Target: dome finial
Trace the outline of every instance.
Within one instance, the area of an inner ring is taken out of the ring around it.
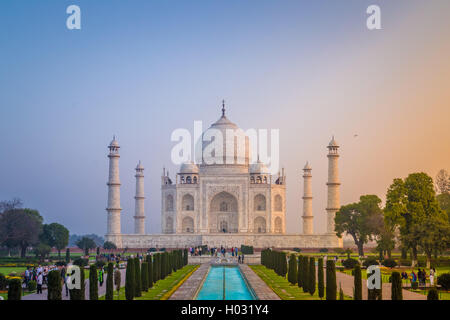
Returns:
[[[222,100],[222,115],[224,118],[225,114],[225,100]]]

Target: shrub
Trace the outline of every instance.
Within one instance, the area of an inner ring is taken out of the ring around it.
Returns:
[[[297,284],[299,288],[301,288],[303,284],[302,283],[302,261],[303,257],[301,256],[299,256],[297,263]]]
[[[313,257],[312,256],[309,260],[309,270],[308,274],[309,278],[309,292],[312,296],[314,294],[316,287],[316,277],[315,258]]]
[[[68,247],[66,250],[66,258],[65,256],[66,263],[69,263],[71,259],[70,254],[70,250]]]
[[[303,292],[307,293],[308,291],[309,293],[309,283],[310,285],[309,276],[309,258],[304,256],[303,261],[302,269],[303,277],[302,281],[303,285]]]
[[[438,275],[437,284],[441,286],[442,286],[443,289],[448,291],[449,289],[450,291],[450,273],[445,273],[439,276]]]
[[[327,253],[328,251],[328,249],[326,248],[322,248],[318,251],[321,253]]]
[[[90,267],[89,278],[89,300],[98,300],[98,279],[97,268],[95,265],[91,265]]]
[[[81,267],[84,267],[88,265],[88,259],[80,258],[78,258],[74,260],[73,264]]]
[[[134,264],[135,272],[134,276],[135,276],[134,284],[135,294],[134,296],[136,297],[140,297],[141,295],[141,273],[140,262],[139,258],[135,258]]]
[[[417,290],[419,286],[419,285],[418,281],[415,281],[411,283],[411,287],[413,290]]]
[[[8,300],[21,300],[22,291],[21,284],[21,280],[17,279],[12,279],[9,281],[8,296]]]
[[[153,265],[152,258],[149,254],[147,257],[148,275],[148,287],[151,288],[153,287],[153,281],[154,283],[153,276]]]
[[[297,259],[295,255],[291,253],[289,261],[288,280],[291,284],[295,285],[297,282]]]
[[[241,252],[244,254],[252,254],[254,253],[254,249],[253,246],[251,246],[241,245]]]
[[[333,260],[327,260],[326,265],[326,300],[336,300],[337,294],[336,274],[335,263]]]
[[[378,260],[376,258],[372,257],[367,257],[369,258],[364,259],[363,263],[362,263],[365,268],[366,266],[366,268],[372,265],[378,265]]]
[[[0,273],[0,290],[2,291],[6,290],[8,282],[4,274]]]
[[[354,269],[354,300],[362,300],[362,284],[361,269],[359,265],[356,265]]]
[[[62,287],[61,274],[58,270],[53,270],[48,273],[48,300],[62,300]]]
[[[126,274],[125,293],[126,300],[133,300],[135,293],[135,289],[134,285],[135,279],[135,274],[134,259],[128,259],[127,264]]]
[[[439,300],[439,297],[438,292],[436,288],[431,288],[433,289],[430,289],[427,295],[427,300]]]
[[[148,266],[147,262],[142,262],[141,271],[141,283],[142,291],[148,292]]]
[[[101,269],[102,268],[106,265],[106,261],[104,260],[97,260],[95,264],[97,268]]]
[[[347,269],[354,269],[356,265],[359,265],[359,263],[356,259],[350,258],[345,260],[344,260],[342,264],[343,264],[343,266]]]
[[[321,299],[324,297],[324,273],[323,258],[319,258],[318,263],[318,294]]]
[[[109,263],[107,269],[106,289],[105,300],[113,300],[114,290],[114,282],[113,284],[114,276],[114,268],[113,263]]]
[[[294,250],[295,252],[300,253],[301,251],[301,249],[299,248],[293,248],[293,252]]]
[[[32,292],[36,290],[37,285],[36,281],[32,280],[31,279],[28,283],[27,288],[29,292]]]
[[[400,274],[399,272],[392,272],[391,279],[392,282],[391,287],[391,300],[403,300],[402,295],[402,284]]]
[[[155,248],[150,248],[146,251],[149,252],[155,252],[158,250]]]
[[[393,259],[385,259],[382,263],[382,265],[389,268],[393,268],[397,266],[397,264],[395,260]]]

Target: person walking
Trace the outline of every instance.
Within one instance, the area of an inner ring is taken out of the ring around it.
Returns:
[[[98,274],[98,279],[100,287],[101,287],[104,281],[104,271],[102,266],[100,269],[99,267]]]
[[[37,279],[37,294],[42,294],[43,277],[42,272],[38,274]]]
[[[434,268],[430,268],[430,276],[429,274],[430,282],[430,286],[434,286],[434,282],[435,270]]]

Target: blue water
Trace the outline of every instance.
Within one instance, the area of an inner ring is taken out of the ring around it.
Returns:
[[[197,296],[197,300],[255,300],[244,279],[238,267],[219,266],[211,267],[202,287]]]

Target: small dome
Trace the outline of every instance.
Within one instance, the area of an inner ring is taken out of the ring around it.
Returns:
[[[308,161],[304,167],[304,170],[312,170],[311,165],[310,167],[309,163]]]
[[[119,147],[118,141],[117,141],[115,137],[114,137],[110,144],[110,147]]]
[[[329,144],[329,147],[337,147],[339,146],[336,140],[335,139],[333,135],[332,139]]]
[[[183,163],[180,168],[180,173],[185,174],[190,174],[195,173],[193,174],[198,174],[199,170],[197,165],[192,162],[186,162],[188,163]]]
[[[250,173],[253,174],[268,174],[269,172],[269,171],[266,165],[259,160],[258,159],[257,163],[253,164],[251,164],[250,169]]]
[[[143,170],[144,168],[141,163],[141,161],[139,161],[138,166],[137,164],[136,170]]]

